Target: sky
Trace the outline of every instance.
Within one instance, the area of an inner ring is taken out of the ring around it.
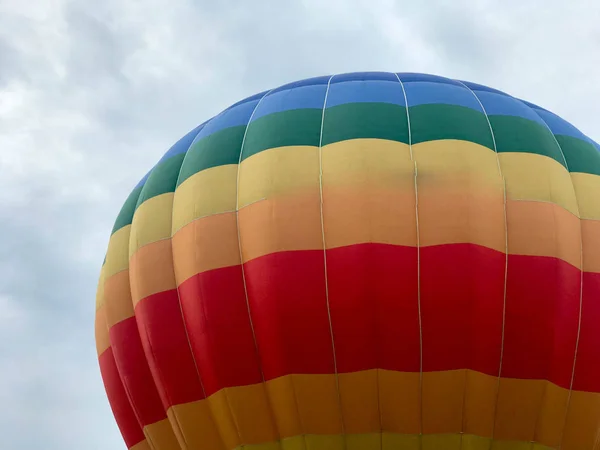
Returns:
[[[415,1],[361,0],[250,1],[166,0],[0,0],[0,445],[7,450],[125,449],[105,396],[96,358],[93,327],[96,284],[114,219],[130,190],[176,140],[200,123],[243,97],[298,79],[334,73],[377,70],[430,73],[489,85],[549,109],[572,123],[596,141],[600,141],[600,50],[600,2],[592,0]]]

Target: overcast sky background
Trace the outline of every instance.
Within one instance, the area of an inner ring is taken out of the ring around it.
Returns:
[[[487,84],[543,106],[566,118],[595,140],[600,140],[600,4],[597,0],[545,1],[511,0],[395,1],[379,0],[235,1],[199,0],[0,0],[0,448],[10,450],[125,449],[109,408],[99,374],[93,336],[94,303],[97,278],[114,219],[130,190],[171,144],[196,125],[243,97],[297,79],[336,72],[376,70],[427,72]]]

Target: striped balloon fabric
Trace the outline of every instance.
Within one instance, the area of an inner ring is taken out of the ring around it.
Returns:
[[[100,367],[108,398],[127,447],[136,450],[397,450],[590,450],[600,448],[600,157],[598,145],[564,120],[543,108],[481,85],[424,74],[368,72],[319,77],[284,85],[234,104],[178,141],[130,194],[116,220],[101,273],[96,304],[96,340]]]

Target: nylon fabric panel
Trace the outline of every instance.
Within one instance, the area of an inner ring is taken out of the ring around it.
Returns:
[[[504,148],[507,152],[499,155],[500,165],[506,181],[508,242],[509,256],[508,264],[503,362],[498,394],[498,404],[494,436],[499,439],[512,440],[529,440],[553,448],[559,445],[567,410],[569,389],[578,330],[579,303],[581,288],[581,234],[578,222],[579,211],[573,185],[566,169],[558,162],[531,149],[533,153],[511,153],[509,148]],[[529,387],[523,390],[523,383],[516,383],[515,377],[528,378]]]
[[[128,398],[120,378],[112,350],[109,343],[108,332],[105,319],[103,315],[104,311],[100,310],[96,314],[96,320],[97,340],[107,342],[106,347],[99,352],[98,357],[100,372],[109,403],[119,429],[125,443],[128,448],[135,448],[136,445],[142,447],[146,442],[144,434]]]
[[[393,420],[380,405],[383,387],[379,369],[407,371],[419,371],[419,333],[418,326],[416,230],[414,180],[413,166],[407,145],[376,139],[358,139],[327,145],[322,149],[324,242],[327,249],[327,277],[332,330],[335,341],[341,405],[345,432],[349,434],[380,430]],[[326,109],[323,134],[338,124],[328,120],[330,109]],[[417,345],[393,346],[394,342],[412,342]]]
[[[581,219],[600,220],[600,206],[596,200],[594,195],[600,188],[600,176],[580,173],[571,173],[571,179],[574,187]]]
[[[224,212],[235,210],[236,200],[237,164],[206,168],[191,176],[179,186],[175,193],[173,217],[173,249],[174,270],[183,318],[194,358],[207,395],[214,394],[206,402],[226,448],[234,448],[240,445],[277,440],[277,435],[265,389],[261,382],[260,365],[248,316],[240,264],[235,214]],[[242,135],[224,144],[227,150],[240,152]],[[195,276],[205,266],[213,269],[220,268],[221,272],[211,273],[209,277]],[[206,195],[207,190],[198,190],[204,186],[211,192],[220,187],[218,195]],[[204,153],[226,150],[216,147],[205,149]],[[236,375],[242,361],[241,384]],[[234,332],[226,331],[221,322],[233,327]],[[227,290],[220,290],[222,281],[228,282]],[[194,214],[182,212],[193,205]],[[215,224],[219,228],[219,239],[215,239]],[[235,355],[243,355],[241,360],[236,360]],[[227,226],[221,227],[224,218]],[[229,283],[232,274],[233,282]]]
[[[409,147],[404,144],[376,139],[358,139],[327,145],[322,149],[323,183],[323,210],[327,249],[362,243],[377,243],[416,247],[416,220],[410,220],[415,217],[414,166],[410,159]]]
[[[501,348],[505,264],[504,193],[496,157],[489,148],[452,141],[438,141],[413,146],[418,173],[417,178],[421,251],[420,257],[421,307],[423,354],[423,409],[422,416],[424,433],[455,433],[464,431],[467,399],[481,393],[481,385],[465,375],[468,368],[493,376],[498,374]],[[495,395],[482,395],[488,403],[476,406],[482,412],[494,411]],[[430,371],[444,370],[454,369],[441,379],[432,380]],[[491,427],[482,427],[486,433],[485,437],[491,437]],[[443,245],[432,246],[431,241],[445,241]]]
[[[192,418],[180,418],[173,406],[179,404],[197,402],[205,397],[204,391],[189,344],[177,293],[171,242],[172,217],[174,195],[170,193],[150,198],[139,206],[134,216],[132,224],[132,240],[130,244],[131,262],[131,286],[136,318],[142,343],[152,376],[165,408],[168,412],[168,422],[183,448],[194,449],[202,448],[205,441],[217,444],[216,448],[223,448],[220,437],[210,417],[202,410],[196,420],[200,424],[209,422],[205,427],[206,437],[199,439],[193,427],[183,427]],[[165,183],[175,186],[179,171],[171,171],[163,176]],[[164,425],[152,431],[157,437],[169,432]],[[187,409],[188,413],[195,410]]]
[[[175,192],[173,203],[173,215],[172,232],[173,236],[185,226],[197,219],[221,213],[232,212],[236,209],[235,197],[236,187],[237,165],[226,165],[205,170],[197,173],[180,185]]]
[[[140,424],[143,428],[150,445],[155,450],[180,448],[175,435],[170,428],[151,438],[147,433],[146,427],[156,424],[167,419],[166,413],[152,376],[144,351],[134,314],[129,278],[128,261],[121,261],[122,256],[127,254],[129,246],[128,238],[130,234],[131,226],[127,226],[113,234],[107,255],[107,263],[117,260],[126,267],[111,276],[106,272],[104,291],[106,314],[111,346],[122,383]],[[120,233],[126,233],[117,240],[112,239]],[[118,242],[123,248],[115,247]],[[113,256],[113,251],[118,256]]]
[[[325,274],[321,225],[319,174],[320,165],[318,144],[321,127],[321,110],[296,110],[297,121],[286,121],[285,129],[277,126],[287,113],[279,113],[260,118],[249,127],[239,172],[238,199],[239,210],[238,217],[240,252],[244,269],[248,305],[265,381],[293,373],[327,374],[334,372],[335,365],[325,292]],[[319,378],[322,383],[307,390],[300,377],[291,379],[294,396],[287,396],[285,404],[280,404],[288,423],[295,414],[303,433],[313,423],[322,427],[320,433],[341,433],[342,425],[336,380],[326,376]],[[256,188],[244,182],[250,172],[262,174]],[[313,396],[320,399],[320,408],[308,410],[306,404]],[[293,137],[302,132],[307,137],[300,140]]]

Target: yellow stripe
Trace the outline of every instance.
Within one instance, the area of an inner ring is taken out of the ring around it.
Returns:
[[[178,450],[182,448],[179,444],[168,419],[164,419],[155,423],[145,426],[143,430],[147,440],[153,450]]]
[[[600,220],[600,203],[598,200],[598,194],[600,191],[600,176],[591,174],[581,173],[571,173],[571,178],[575,191],[579,207],[581,218],[588,219]]]
[[[553,450],[552,448],[538,443],[493,440],[470,434],[453,434],[409,435],[383,432],[383,433],[350,434],[344,435],[312,435],[296,436],[281,440],[281,448],[277,442],[249,445],[236,448],[235,450],[282,450]],[[567,449],[563,446],[563,450],[576,450],[574,449]],[[207,450],[212,448],[206,447]]]
[[[148,199],[139,206],[134,215],[131,227],[131,233],[129,241],[129,259],[140,248],[148,244],[171,237],[171,226],[173,203],[173,193],[167,193]]]
[[[196,401],[180,405],[176,405],[170,408],[167,412],[170,422],[177,425],[174,432],[178,433],[178,440],[185,443],[189,449],[204,449],[225,450],[224,444],[215,425],[209,405],[206,401]]]
[[[373,139],[356,139],[348,141],[339,142],[325,146],[322,151],[323,184],[352,185],[356,183],[368,183],[375,182],[379,185],[391,188],[404,188],[408,190],[413,190],[414,165],[410,158],[409,146],[398,142]],[[316,164],[318,168],[319,163],[317,158]]]
[[[240,208],[257,201],[300,191],[304,191],[307,187],[312,186],[318,193],[319,185],[319,147],[305,146],[290,146],[267,150],[253,155],[242,162],[240,166],[239,183],[239,204]]]
[[[128,254],[131,225],[127,225],[117,231],[111,236],[108,247],[104,269],[105,273],[104,274],[106,280],[116,273],[128,268],[129,264]]]
[[[229,211],[236,211],[237,165],[226,165],[212,168],[201,171],[184,181],[175,191],[173,203],[173,216],[172,231],[173,235],[184,226],[198,218]]]
[[[600,394],[597,393],[573,391],[571,394],[562,445],[562,450],[589,449],[598,449],[600,445],[598,438],[600,431]]]
[[[500,153],[499,155],[503,175],[506,181],[507,197],[513,200],[523,200],[542,201],[554,203],[562,207],[579,218],[578,206],[570,174],[562,165],[552,158],[532,153]]]
[[[148,443],[146,439],[145,439],[132,446],[129,450],[152,450]]]
[[[419,373],[405,373],[379,369],[339,374],[341,417],[335,375],[288,375],[259,384],[224,389],[201,401],[175,407],[179,422],[209,425],[208,410],[212,417],[225,449],[232,449],[242,445],[271,443],[283,438],[282,445],[292,445],[291,437],[304,435],[333,436],[342,434],[342,418],[345,434],[356,435],[384,432],[407,436],[419,436],[421,415],[425,434],[433,445],[440,436],[462,433],[480,437],[488,442],[491,437],[504,441],[527,442],[534,441],[548,447],[558,448],[565,416],[568,420],[563,448],[583,448],[578,444],[592,442],[595,438],[600,418],[600,394],[574,391],[567,416],[568,390],[543,380],[513,379],[502,378],[498,389],[498,378],[470,370],[427,372],[423,373],[423,398],[421,402]],[[473,438],[464,448],[478,448],[482,441]],[[209,441],[220,445],[215,435]],[[271,413],[274,417],[276,428],[271,423]],[[502,442],[501,446],[513,444]]]
[[[427,175],[433,177],[444,177],[449,174],[459,174],[464,181],[474,180],[481,181],[496,185],[501,182],[496,154],[488,148],[481,145],[466,141],[454,140],[441,140],[420,143],[412,146],[413,156],[417,163],[421,176],[421,170],[426,171]]]

